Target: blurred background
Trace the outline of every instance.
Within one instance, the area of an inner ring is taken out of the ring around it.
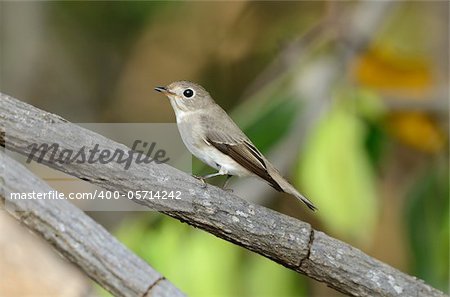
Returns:
[[[191,80],[203,85],[277,167],[318,206],[319,211],[313,214],[291,197],[277,193],[260,181],[234,179],[232,186],[241,197],[311,223],[313,227],[351,244],[369,254],[448,293],[449,275],[449,118],[449,2],[406,1],[192,2],[1,2],[0,6],[1,25],[0,80],[1,91],[74,122],[107,123],[154,123],[175,121],[171,105],[152,88],[178,80]],[[201,297],[212,296],[342,296],[338,292],[248,251],[154,212],[89,212],[93,217],[188,295]],[[4,213],[0,211],[0,266],[2,270],[0,296],[109,296],[71,265],[59,258],[48,245],[30,234]],[[195,160],[193,172],[200,174],[213,172]]]

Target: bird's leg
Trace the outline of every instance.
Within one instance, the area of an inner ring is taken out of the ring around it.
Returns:
[[[199,176],[193,175],[193,177],[199,179],[202,183],[202,188],[206,188],[207,186],[207,184],[205,180],[216,176],[223,175],[223,172],[222,174],[219,170],[219,172],[210,174],[203,176]]]
[[[207,186],[207,185],[204,178],[202,176],[192,175],[193,177],[201,181],[202,185],[201,186],[202,188],[206,188]]]
[[[228,189],[227,186],[229,182],[231,177],[233,176],[229,174],[228,173],[225,181],[222,187],[223,190],[229,191],[233,192],[233,189]]]

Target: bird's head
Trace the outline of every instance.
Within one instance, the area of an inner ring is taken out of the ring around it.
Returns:
[[[213,103],[213,100],[208,92],[201,86],[195,83],[187,81],[178,81],[172,83],[165,87],[156,87],[155,90],[162,93],[168,97],[175,111],[193,111],[204,108]]]

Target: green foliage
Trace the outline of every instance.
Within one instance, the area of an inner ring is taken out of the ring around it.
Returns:
[[[150,215],[146,212],[145,216],[134,217],[123,222],[116,233],[120,240],[159,271],[184,292],[191,296],[247,296],[251,297],[274,296],[306,296],[304,285],[305,281],[299,278],[297,274],[269,260],[213,236],[203,231],[189,227],[174,220],[157,214]]]
[[[383,103],[382,98],[374,92],[367,89],[352,89],[348,90],[345,90],[342,95],[347,100],[354,105],[356,113],[361,117],[371,122],[375,122],[384,116],[386,112],[386,109]]]
[[[303,155],[300,159],[299,169],[299,181],[306,194],[312,197],[319,209],[317,213],[327,230],[348,240],[367,243],[371,240],[378,212],[378,206],[375,185],[375,176],[364,143],[366,132],[363,122],[348,106],[344,100],[336,104],[329,113],[322,119],[311,133]]]
[[[407,202],[405,215],[408,238],[410,242],[412,255],[411,260],[413,273],[431,285],[444,290],[448,291],[449,268],[449,191],[448,159],[445,162],[431,166],[417,181],[411,189],[407,197]]]
[[[355,104],[355,110],[359,117],[363,119],[366,128],[365,139],[365,148],[372,163],[376,168],[385,152],[385,150],[388,140],[388,138],[384,128],[380,122],[386,113],[386,109],[380,96],[369,90],[365,89],[355,89],[357,90],[347,91],[346,97]]]
[[[283,99],[275,101],[264,109],[258,110],[257,115],[253,122],[249,124],[245,129],[245,132],[257,147],[263,152],[269,151],[271,147],[277,144],[280,139],[282,139],[285,134],[289,129],[299,110],[298,101],[286,99]]]
[[[245,296],[259,297],[290,296],[308,296],[308,291],[306,287],[306,279],[288,270],[284,267],[275,264],[269,260],[260,256],[252,255],[244,263],[242,275],[244,279],[242,280],[244,285],[246,286],[245,291],[246,292]]]
[[[388,137],[385,130],[379,123],[369,122],[365,122],[367,129],[364,145],[366,150],[369,158],[373,166],[377,167],[385,153],[388,142]]]

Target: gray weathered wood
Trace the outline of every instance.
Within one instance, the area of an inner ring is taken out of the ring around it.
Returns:
[[[289,268],[323,282],[337,290],[353,296],[445,296],[443,293],[429,286],[422,281],[401,272],[369,256],[347,244],[312,229],[309,224],[258,205],[253,205],[233,194],[212,186],[202,189],[198,181],[187,174],[164,164],[133,164],[126,172],[120,164],[63,164],[49,162],[48,156],[43,160],[48,166],[87,180],[106,189],[124,192],[139,190],[167,191],[176,190],[182,191],[184,204],[177,204],[165,201],[149,200],[139,202],[153,209],[162,209],[164,213],[175,218],[260,254]],[[61,149],[79,149],[82,145],[91,146],[95,143],[102,148],[113,150],[117,148],[126,149],[126,147],[93,132],[69,123],[60,117],[43,111],[6,95],[1,95],[0,110],[0,122],[5,132],[4,143],[8,149],[27,155],[30,151],[29,145],[33,143],[58,143]]]
[[[174,296],[184,296],[178,289],[144,261],[139,258],[120,243],[103,228],[80,210],[67,201],[63,200],[17,200],[9,198],[11,193],[23,193],[34,192],[48,193],[54,190],[43,181],[34,175],[23,166],[10,158],[0,151],[0,198],[5,208],[10,214],[48,242],[65,257],[79,267],[97,283],[116,296],[136,297],[153,296],[169,297]]]

